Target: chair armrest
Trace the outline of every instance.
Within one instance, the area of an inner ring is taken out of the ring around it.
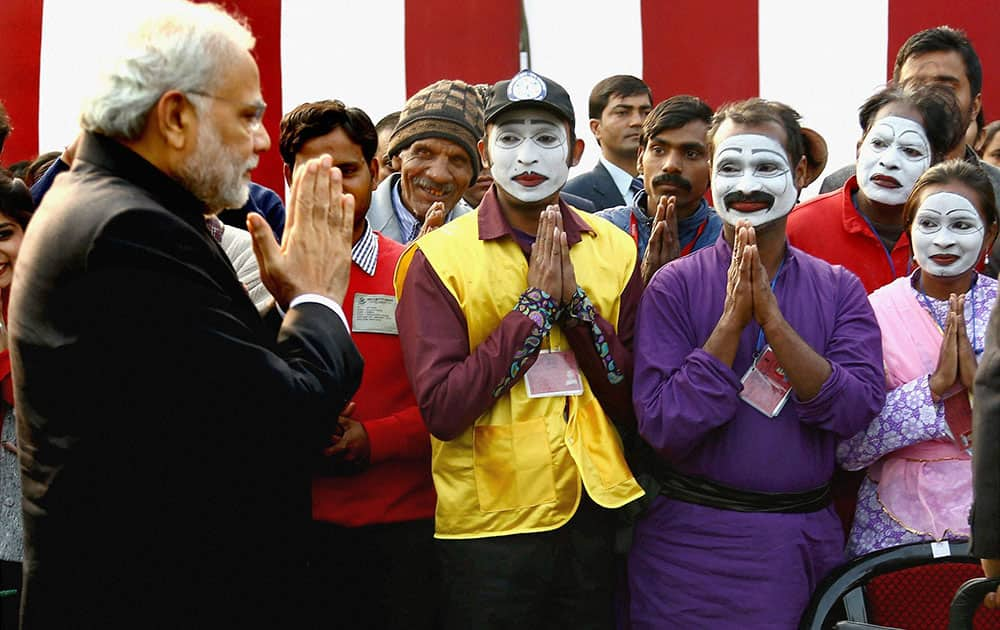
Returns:
[[[997,589],[1000,584],[1000,578],[975,578],[965,582],[957,591],[950,605],[949,620],[949,630],[966,630],[972,627],[973,616],[987,594]]]

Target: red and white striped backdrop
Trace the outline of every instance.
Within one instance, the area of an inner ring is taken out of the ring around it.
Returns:
[[[694,93],[716,107],[726,101],[757,95],[786,101],[802,113],[806,123],[824,134],[831,148],[831,168],[852,161],[858,133],[855,113],[860,102],[888,78],[896,50],[913,31],[945,23],[967,30],[982,59],[987,80],[983,91],[987,117],[1000,117],[1000,80],[989,81],[1000,69],[1000,17],[995,0],[725,0],[524,0],[533,69],[562,83],[573,97],[578,119],[578,135],[589,144],[580,168],[589,168],[596,160],[596,147],[587,128],[587,98],[593,83],[610,74],[629,73],[644,77],[658,100],[677,93]],[[334,97],[367,110],[374,120],[400,107],[407,96],[438,78],[459,78],[472,83],[491,82],[510,77],[518,68],[521,0],[229,0],[223,3],[245,15],[258,39],[257,52],[265,98],[271,105],[264,120],[274,143],[281,114],[303,101]],[[115,14],[127,0],[4,0],[0,31],[0,95],[16,126],[2,157],[5,164],[61,147],[75,135],[78,104],[89,56],[99,47],[101,35],[115,28]],[[280,156],[274,148],[263,157],[254,179],[282,193]]]

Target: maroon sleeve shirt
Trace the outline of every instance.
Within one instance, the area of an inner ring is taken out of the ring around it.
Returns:
[[[397,319],[405,366],[423,416],[431,434],[442,440],[454,439],[467,429],[520,379],[537,357],[537,344],[530,349],[525,345],[530,336],[547,333],[538,324],[542,321],[551,322],[558,314],[553,302],[538,297],[541,292],[526,286],[518,307],[504,317],[500,324],[475,350],[470,352],[466,320],[457,302],[440,280],[421,251],[414,252],[404,283],[403,297],[397,307]],[[595,334],[590,323],[563,316],[560,322],[579,365],[603,408],[618,423],[632,423],[634,416],[631,403],[632,343],[634,324],[642,285],[637,268],[622,293],[617,330],[597,313],[593,320],[607,342],[610,358],[601,356],[595,345]],[[480,239],[518,238],[501,212],[494,191],[490,191],[478,210]],[[591,229],[564,204],[559,203],[570,248],[581,239],[580,233]],[[522,235],[518,241],[527,257],[530,250]],[[609,374],[609,364],[617,368],[618,377]],[[516,370],[516,378],[508,378]]]

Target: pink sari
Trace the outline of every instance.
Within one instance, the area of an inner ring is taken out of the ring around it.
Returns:
[[[889,453],[869,468],[869,476],[878,483],[878,498],[886,513],[908,531],[941,540],[949,533],[960,536],[969,536],[968,512],[972,502],[972,478],[970,456],[951,439],[939,439],[911,445]],[[942,342],[942,332],[937,323],[915,298],[908,276],[896,280],[871,294],[870,300],[882,331],[887,391],[935,371]],[[966,396],[963,390],[954,395]]]

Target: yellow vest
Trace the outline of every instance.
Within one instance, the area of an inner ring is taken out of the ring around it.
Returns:
[[[553,530],[565,524],[576,511],[580,499],[581,479],[590,497],[600,506],[616,508],[644,495],[624,459],[620,437],[581,372],[584,392],[580,396],[528,398],[523,377],[458,438],[446,442],[432,438],[432,472],[438,497],[436,511],[436,538],[473,538]],[[401,298],[403,283],[414,252],[419,248],[465,314],[471,351],[484,341],[513,309],[527,286],[528,263],[521,249],[511,237],[485,241],[479,239],[477,211],[454,220],[411,244],[398,262],[395,279],[397,298]],[[618,320],[621,294],[633,271],[637,251],[629,236],[608,221],[573,210],[594,229],[569,249],[577,281],[600,314],[615,326]],[[555,324],[546,339],[550,348],[570,349],[561,330]]]

